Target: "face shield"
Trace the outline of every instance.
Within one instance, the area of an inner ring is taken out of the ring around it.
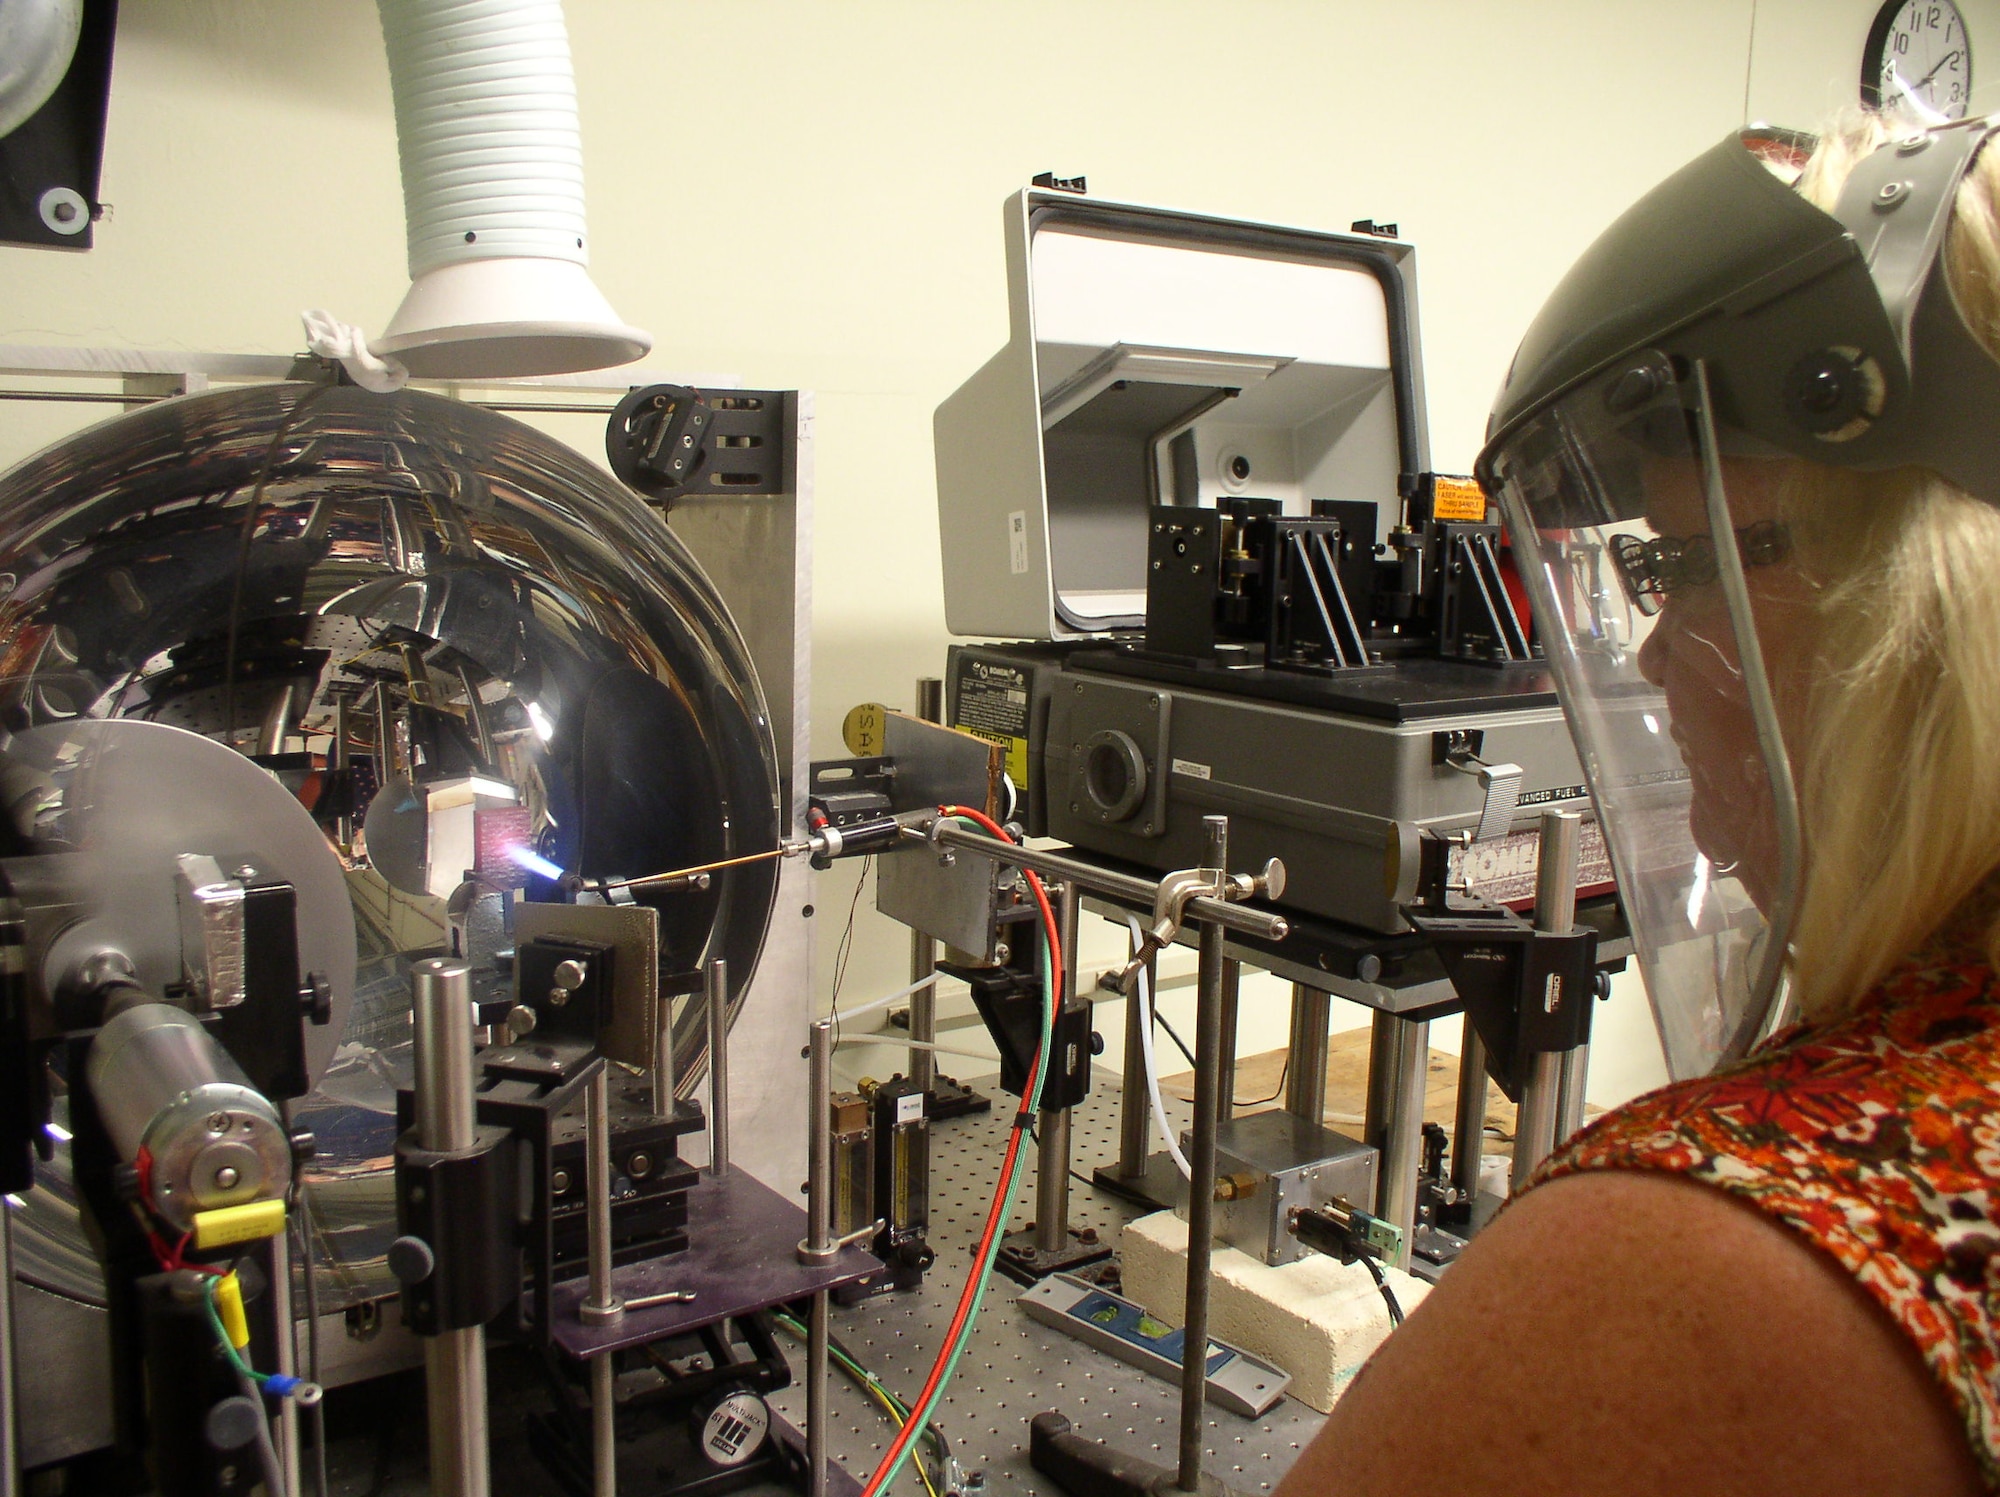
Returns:
[[[1700,1074],[1749,1048],[1771,1012],[1797,869],[1797,829],[1783,745],[1771,728],[1777,715],[1764,679],[1786,679],[1797,638],[1796,576],[1782,501],[1788,477],[1802,465],[1781,454],[1725,455],[1697,372],[1680,378],[1666,354],[1648,350],[1546,407],[1491,455],[1492,477],[1593,792],[1670,1070],[1676,1077]]]
[[[1800,743],[1812,678],[1812,588],[1799,564],[1802,541],[1812,540],[1814,476],[1823,466],[1878,470],[1921,463],[1989,502],[2000,503],[2000,449],[1986,435],[2000,414],[2000,367],[1966,328],[1941,265],[1956,188],[1995,126],[1978,120],[1895,139],[1856,164],[1830,214],[1801,197],[1767,167],[1769,138],[1731,137],[1646,195],[1581,257],[1527,332],[1497,403],[1477,472],[1501,506],[1601,820],[1670,1072],[1682,1079],[1741,1056],[1778,1020],[1789,931],[1806,880],[1789,745]]]

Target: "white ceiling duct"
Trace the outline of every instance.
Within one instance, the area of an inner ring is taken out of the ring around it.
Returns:
[[[406,210],[411,287],[388,329],[369,348],[423,378],[497,378],[591,370],[627,363],[650,351],[651,336],[622,322],[588,275],[581,151],[574,77],[560,0],[377,0],[389,58]]]
[[[0,138],[9,134],[35,114],[46,103],[66,75],[75,52],[82,24],[82,0],[0,0]]]

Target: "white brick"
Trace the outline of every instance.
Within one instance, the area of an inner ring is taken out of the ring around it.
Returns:
[[[1268,1266],[1239,1250],[1218,1244],[1213,1251],[1209,1333],[1213,1338],[1234,1344],[1291,1374],[1290,1394],[1321,1412],[1329,1412],[1342,1390],[1391,1329],[1384,1299],[1364,1264],[1343,1265],[1319,1255],[1279,1267]],[[1128,1223],[1121,1244],[1124,1293],[1158,1319],[1178,1326],[1184,1310],[1187,1224],[1169,1210]],[[1383,1270],[1404,1312],[1410,1312],[1430,1288],[1425,1282],[1393,1268]]]

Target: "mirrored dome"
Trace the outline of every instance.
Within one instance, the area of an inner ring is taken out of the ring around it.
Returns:
[[[408,1040],[408,963],[459,948],[497,984],[514,902],[627,897],[659,909],[664,978],[726,957],[740,995],[754,970],[777,886],[775,861],[723,869],[702,889],[612,888],[622,881],[774,849],[780,838],[779,784],[771,729],[749,656],[718,595],[682,544],[642,502],[562,443],[494,412],[411,390],[385,396],[336,385],[289,383],[186,396],[96,425],[0,476],[0,750],[31,730],[131,718],[196,732],[253,759],[297,797],[342,865],[355,926],[355,976],[342,1027],[314,1057],[320,1087],[302,1108],[321,1139],[321,1182],[373,1179],[387,1160],[397,1051]],[[380,1213],[328,1196],[319,1215],[340,1258],[372,1261]],[[683,1094],[706,1059],[702,1014],[690,1008],[676,1022]],[[338,1245],[341,1215],[369,1242]]]

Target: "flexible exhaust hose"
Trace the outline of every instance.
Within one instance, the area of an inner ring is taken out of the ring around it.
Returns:
[[[410,275],[475,259],[522,257],[588,263],[576,88],[560,0],[378,0],[390,67],[406,211]]]

